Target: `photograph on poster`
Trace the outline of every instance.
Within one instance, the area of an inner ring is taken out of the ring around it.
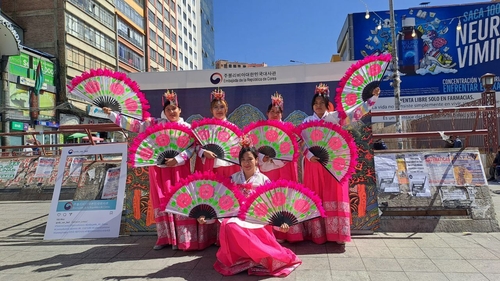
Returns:
[[[101,163],[100,165],[92,164],[88,166],[83,170],[80,178],[79,179],[78,187],[73,198],[74,201],[93,200],[105,200],[116,199],[116,196],[112,197],[108,196],[103,198],[103,193],[109,193],[110,188],[119,184],[120,167],[119,163]],[[119,157],[119,154],[108,155],[106,157],[114,158]]]
[[[374,159],[376,170],[377,185],[379,192],[384,193],[399,193],[400,191],[399,183],[397,175],[397,169],[396,154],[384,154],[382,155],[377,155]]]
[[[126,164],[127,154],[127,143],[122,143],[93,146],[64,147],[62,153],[52,199],[51,207],[44,238],[45,240],[58,239],[93,238],[115,237],[119,236],[120,225],[124,199],[127,168]],[[61,187],[64,174],[64,165],[69,161],[68,157],[77,157],[84,158],[96,155],[101,155],[106,159],[118,159],[113,161],[97,162],[83,168],[77,189],[74,196],[71,200],[63,200],[61,196]]]

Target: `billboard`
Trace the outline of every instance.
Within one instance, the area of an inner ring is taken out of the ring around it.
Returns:
[[[390,28],[390,14],[386,11],[374,12],[369,19],[365,19],[365,13],[352,14],[352,27],[353,57],[356,61],[368,55],[392,52],[392,40],[396,41],[401,79],[401,109],[448,107],[453,107],[479,98],[483,88],[480,81],[482,75],[489,72],[499,75],[498,67],[500,63],[500,3],[488,3],[433,7],[422,7],[395,11],[396,38],[392,38]],[[373,110],[392,110],[394,106],[394,92],[388,80],[382,84],[382,98]],[[500,91],[500,79],[496,77],[494,91]],[[389,69],[389,75],[393,69]]]
[[[167,90],[174,90],[178,95],[178,100],[182,110],[182,116],[186,119],[205,117],[211,117],[210,108],[210,93],[215,89],[219,88],[225,91],[229,107],[229,117],[234,114],[241,115],[246,118],[238,118],[243,124],[231,119],[239,126],[244,126],[247,120],[264,119],[267,108],[271,101],[271,95],[276,91],[284,96],[284,108],[283,119],[299,116],[303,119],[307,115],[312,115],[312,108],[311,103],[315,88],[320,82],[327,83],[330,87],[332,103],[338,82],[353,62],[337,62],[321,64],[273,67],[224,69],[191,71],[138,73],[130,73],[129,77],[138,83],[142,92],[144,92],[151,106],[150,112],[153,117],[160,117],[163,107],[163,93]]]

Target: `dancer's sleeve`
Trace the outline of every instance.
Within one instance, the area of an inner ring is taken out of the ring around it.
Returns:
[[[191,147],[182,152],[178,155],[174,157],[176,159],[177,163],[176,167],[177,166],[180,166],[184,164],[185,164],[186,161],[189,161],[195,150],[194,146],[191,146]]]
[[[111,112],[109,115],[109,119],[114,123],[124,129],[131,132],[140,133],[144,131],[156,121],[155,119],[149,119],[145,121],[141,121],[133,118],[122,115],[116,112]]]
[[[259,152],[258,157],[259,169],[264,172],[266,172],[277,169],[281,168],[287,164],[283,161],[275,159],[269,158],[270,159],[266,162],[262,161],[265,156],[264,154],[260,153]]]
[[[359,121],[360,119],[370,111],[375,104],[379,97],[374,95],[369,99],[363,103],[355,107],[350,109],[346,112],[347,116],[346,117],[343,121],[342,124],[343,126],[351,124],[351,123]]]

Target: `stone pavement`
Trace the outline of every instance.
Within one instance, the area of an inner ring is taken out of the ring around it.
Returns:
[[[353,237],[353,241],[347,244],[343,253],[337,244],[316,245],[308,242],[285,245],[297,253],[304,263],[286,279],[248,276],[244,273],[230,277],[222,277],[212,267],[217,249],[215,246],[203,251],[193,252],[186,252],[163,249],[159,251],[151,250],[155,240],[155,236],[123,236],[113,239],[96,239],[53,241],[42,241],[50,204],[50,201],[34,201],[22,202],[0,201],[0,208],[3,218],[0,222],[0,280],[193,280],[319,280],[323,281],[336,280],[424,280],[500,280],[500,233],[377,233],[373,235]],[[500,189],[500,185],[490,186],[493,191]],[[493,199],[498,200],[500,196],[492,191]]]

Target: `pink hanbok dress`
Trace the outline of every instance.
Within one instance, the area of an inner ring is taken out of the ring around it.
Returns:
[[[214,268],[223,275],[234,275],[247,270],[249,275],[261,275],[285,277],[301,264],[301,260],[289,249],[282,246],[277,242],[271,226],[265,226],[249,223],[235,218],[223,219],[220,229],[220,247],[216,255],[217,259]],[[242,171],[232,175],[232,181],[238,184],[250,185],[253,189],[270,180],[258,171],[249,179],[246,181]],[[253,191],[249,190],[247,194]]]
[[[350,220],[351,215],[350,211],[349,188],[348,181],[344,181],[341,185],[320,163],[313,163],[308,160],[314,155],[305,148],[304,153],[303,178],[303,184],[315,192],[321,198],[326,214],[326,218],[317,218],[304,222],[304,230],[303,234],[305,240],[310,240],[317,244],[321,244],[330,241],[342,243],[351,241]],[[320,118],[315,114],[306,118],[303,122],[322,120],[344,126],[357,121],[372,108],[378,97],[374,96],[360,105],[346,112],[347,116],[341,119],[337,111],[327,112]]]
[[[156,245],[166,245],[170,244],[173,248],[177,248],[183,250],[201,250],[208,247],[216,242],[217,236],[217,229],[216,225],[201,225],[194,219],[172,214],[165,212],[166,204],[166,196],[172,186],[174,186],[179,180],[184,179],[191,174],[191,166],[189,161],[195,149],[191,148],[175,157],[178,164],[174,167],[149,166],[150,188],[150,197],[153,205],[157,234],[157,238]],[[114,123],[128,131],[139,133],[143,132],[150,126],[162,123],[169,122],[168,119],[153,119],[143,122],[112,112],[109,117]],[[182,118],[177,122],[190,128],[190,124],[185,122]]]

